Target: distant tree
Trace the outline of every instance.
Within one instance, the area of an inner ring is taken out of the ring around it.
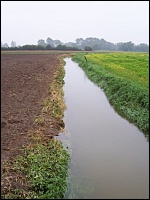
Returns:
[[[51,45],[47,45],[46,48],[47,50],[51,50],[52,49]]]
[[[37,45],[37,50],[45,50],[45,47],[40,45]]]
[[[16,42],[14,41],[11,42],[11,47],[16,47]]]
[[[47,45],[45,42],[45,40],[41,39],[39,40],[37,41],[39,42],[37,42],[39,46],[41,46],[46,47]]]
[[[134,42],[133,44],[130,40],[129,42],[123,43],[122,48],[123,51],[133,51],[134,46]]]
[[[1,43],[1,47],[8,48],[9,48],[8,44],[6,43],[2,44],[2,41]]]
[[[24,50],[36,50],[37,48],[37,46],[35,45],[23,45],[22,48]]]
[[[77,49],[79,47],[76,43],[70,42],[63,44],[68,47],[75,48]]]
[[[135,46],[134,49],[136,51],[144,52],[148,52],[149,50],[149,46],[148,45],[144,43],[140,43],[140,44]]]
[[[82,38],[77,38],[76,41],[77,47],[83,49],[84,49],[84,39]]]
[[[40,45],[26,45],[22,46],[22,49],[25,50],[45,50],[45,47],[44,47]]]
[[[63,43],[59,40],[53,40],[54,47],[57,47],[59,45],[63,45]]]
[[[99,44],[99,39],[91,37],[89,37],[85,39],[84,42],[84,46],[88,46],[92,48],[92,50],[95,44]]]
[[[52,39],[48,37],[46,40],[47,45],[51,45],[49,46],[54,47],[54,44],[53,39]]]
[[[110,42],[108,42],[102,38],[101,39],[90,37],[89,37],[85,39],[81,38],[77,38],[75,42],[62,43],[60,40],[54,40],[48,37],[46,41],[42,39],[38,40],[38,45],[31,45],[17,46],[15,41],[12,41],[11,43],[11,47],[9,47],[7,43],[4,43],[4,45],[1,41],[1,50],[6,50],[4,51],[11,50],[20,50],[24,49],[29,50],[71,50],[83,50],[88,51],[97,50],[101,50],[120,51],[130,51],[145,52],[149,52],[149,47],[148,45],[144,43],[140,43],[139,45],[136,45],[130,41],[125,43],[121,42],[115,44]]]
[[[116,50],[118,51],[122,51],[123,50],[122,45],[123,47],[123,42],[120,42],[116,44]]]
[[[128,41],[130,42],[127,42],[129,50],[132,51],[134,48],[134,43],[132,41]]]
[[[55,48],[58,50],[66,50],[68,48],[64,45],[60,44]]]
[[[85,46],[84,49],[86,51],[92,51],[92,47],[88,46]]]

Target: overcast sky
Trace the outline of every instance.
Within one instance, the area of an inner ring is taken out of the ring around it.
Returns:
[[[10,46],[12,40],[16,42],[18,45],[33,44],[37,45],[37,40],[42,39],[46,40],[50,36],[53,40],[57,39],[64,43],[69,42],[74,42],[78,38],[86,39],[88,37],[95,37],[100,39],[102,38],[109,42],[115,43],[132,41],[135,44],[145,43],[149,45],[149,1],[1,1],[1,43],[6,43]]]

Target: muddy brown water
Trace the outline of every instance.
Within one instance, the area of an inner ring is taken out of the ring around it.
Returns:
[[[84,72],[78,65],[69,58],[65,58],[66,63],[65,68],[66,73],[64,79],[65,83],[63,88],[64,92],[64,96],[67,108],[64,114],[64,119],[66,132],[57,137],[66,145],[70,152],[71,157],[69,169],[70,171],[70,182],[66,196],[66,199],[149,199],[149,144],[143,133],[135,126],[118,115],[108,101],[103,91],[88,79]]]

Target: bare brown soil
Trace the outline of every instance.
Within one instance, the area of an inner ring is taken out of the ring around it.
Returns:
[[[40,115],[43,101],[49,94],[48,87],[49,89],[49,84],[53,81],[54,75],[60,63],[59,56],[58,54],[7,54],[1,54],[1,163],[13,159],[17,156],[21,154],[21,150],[22,146],[26,146],[30,143],[30,139],[29,134],[34,130],[38,130],[34,122],[35,118]],[[46,130],[49,135],[57,135],[59,131],[58,124],[52,123]],[[6,187],[5,181],[2,178],[2,189],[4,186]],[[2,170],[4,170],[5,166],[2,166]]]

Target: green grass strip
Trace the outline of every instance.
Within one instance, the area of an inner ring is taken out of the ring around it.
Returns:
[[[33,191],[29,193],[30,198],[49,199],[61,199],[63,198],[67,188],[67,184],[68,168],[69,153],[65,150],[63,148],[61,141],[56,140],[58,139],[53,138],[52,140],[47,146],[36,144],[31,148],[26,149],[26,156],[22,157],[19,157],[16,163],[17,165],[17,170],[21,170],[22,172],[26,173],[31,186],[33,187]]]

